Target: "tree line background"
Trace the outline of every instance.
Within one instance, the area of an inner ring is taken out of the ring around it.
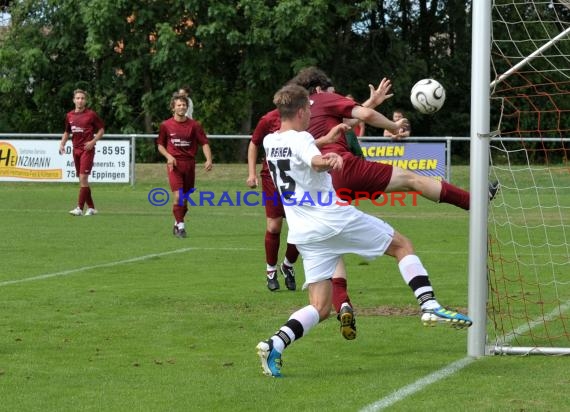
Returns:
[[[384,76],[391,79],[395,96],[377,109],[389,117],[395,108],[402,108],[412,123],[413,134],[420,136],[465,136],[469,134],[470,95],[471,0],[386,0],[382,1],[310,0],[91,0],[87,2],[72,0],[4,1],[3,10],[11,14],[10,24],[0,30],[0,132],[62,133],[64,114],[73,108],[72,91],[79,87],[90,92],[90,105],[105,120],[107,133],[156,133],[160,122],[171,116],[168,105],[171,95],[182,85],[190,85],[195,108],[194,117],[201,122],[208,134],[250,134],[260,116],[273,108],[272,97],[275,91],[303,67],[314,64],[330,74],[338,93],[351,94],[360,102],[368,98],[368,83],[377,85]],[[442,110],[434,116],[425,116],[414,111],[409,101],[409,90],[418,79],[437,78],[447,89],[447,101]],[[211,145],[218,162],[243,160],[245,141],[212,140]],[[151,142],[139,154],[139,161],[155,161],[157,157]],[[468,145],[454,145],[454,156],[468,159]],[[382,131],[368,128],[367,135],[380,135]]]

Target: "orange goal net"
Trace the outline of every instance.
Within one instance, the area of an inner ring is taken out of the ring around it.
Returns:
[[[496,129],[490,145],[490,177],[499,181],[501,189],[497,197],[489,206],[488,239],[488,316],[491,324],[488,330],[488,345],[493,353],[506,354],[570,354],[570,57],[570,0],[531,1],[495,0],[492,12],[492,46],[491,127]]]

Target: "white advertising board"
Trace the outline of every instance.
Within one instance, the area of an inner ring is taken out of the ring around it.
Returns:
[[[65,154],[59,155],[59,140],[0,140],[0,181],[25,181],[62,182],[78,182],[73,159],[71,142],[67,142]],[[89,180],[90,182],[113,183],[130,183],[130,140],[108,140],[102,139],[97,143],[94,164]]]

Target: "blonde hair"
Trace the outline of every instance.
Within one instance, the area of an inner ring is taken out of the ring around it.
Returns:
[[[88,98],[89,95],[88,94],[85,90],[79,89],[75,89],[73,92],[73,96],[74,98],[76,94],[82,94],[86,96],[84,97]]]
[[[290,119],[294,117],[298,110],[303,108],[309,105],[309,93],[304,87],[294,84],[290,84],[283,87],[274,94],[273,102],[276,106],[282,119]]]

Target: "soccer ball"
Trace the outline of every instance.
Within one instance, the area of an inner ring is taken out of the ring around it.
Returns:
[[[415,109],[424,114],[433,114],[440,110],[444,103],[445,102],[446,94],[444,87],[437,81],[433,79],[422,79],[413,86],[410,97],[411,102]]]

